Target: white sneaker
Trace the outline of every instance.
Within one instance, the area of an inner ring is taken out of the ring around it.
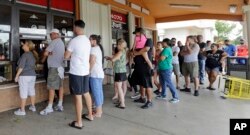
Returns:
[[[36,112],[36,107],[31,105],[29,108],[30,111],[35,112]]]
[[[63,106],[56,106],[54,109],[59,112],[63,112],[64,109]]]
[[[177,103],[181,100],[177,99],[174,98],[168,101],[171,103]]]
[[[48,114],[53,112],[54,111],[53,108],[49,108],[47,107],[39,113],[41,114],[39,115],[48,115]]]
[[[25,116],[26,114],[26,112],[25,111],[21,111],[21,109],[19,109],[15,111],[14,114],[18,116]]]
[[[140,97],[140,93],[136,93],[129,98],[134,99],[135,99],[139,97]]]

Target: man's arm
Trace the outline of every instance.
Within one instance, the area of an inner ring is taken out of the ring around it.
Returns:
[[[67,50],[64,55],[64,59],[70,59],[72,52],[68,50]]]
[[[150,47],[148,46],[146,47],[145,47],[139,51],[134,51],[134,55],[136,56],[141,55],[144,53],[149,51],[150,49]]]

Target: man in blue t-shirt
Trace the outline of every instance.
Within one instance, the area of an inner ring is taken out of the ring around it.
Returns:
[[[236,52],[237,50],[235,45],[230,44],[230,42],[227,38],[224,42],[225,44],[224,52],[225,51],[229,57],[232,56],[236,56]]]

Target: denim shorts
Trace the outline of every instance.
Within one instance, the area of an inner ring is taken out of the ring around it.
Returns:
[[[206,67],[206,71],[209,72],[213,71],[219,73],[220,71],[220,67],[210,68]]]
[[[90,77],[90,89],[92,94],[92,98],[93,96],[95,106],[98,107],[102,106],[104,101],[103,90],[103,79],[101,78],[96,78]]]

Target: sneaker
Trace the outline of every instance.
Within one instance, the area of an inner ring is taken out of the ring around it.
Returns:
[[[146,103],[146,99],[144,98],[139,97],[141,98],[134,100],[134,102],[139,103]]]
[[[177,103],[181,100],[174,98],[168,101],[171,103]]]
[[[42,115],[48,115],[48,114],[53,112],[54,110],[51,108],[46,107],[46,108],[39,113]]]
[[[140,107],[143,109],[148,109],[148,108],[153,106],[152,102],[148,102],[150,101],[146,102],[143,106]]]
[[[180,89],[180,91],[185,92],[191,92],[191,89],[189,88],[183,88],[185,89]]]
[[[135,99],[139,97],[140,97],[140,93],[136,92],[138,93],[136,93],[130,97],[132,98],[130,99]]]
[[[153,92],[157,95],[159,95],[160,91],[158,89]]]
[[[199,92],[200,91],[196,90],[195,89],[194,96],[199,96]]]
[[[36,112],[36,107],[31,105],[30,107],[29,105],[29,110],[33,112]]]
[[[202,82],[200,82],[200,85],[204,85],[204,83]]]
[[[57,106],[53,109],[59,112],[63,112],[64,109],[63,106]]]
[[[26,112],[25,111],[21,111],[21,109],[19,109],[15,111],[14,114],[18,116],[25,116],[26,114]]]
[[[162,100],[167,100],[166,96],[163,96],[159,95],[155,97],[157,98],[155,99]]]

